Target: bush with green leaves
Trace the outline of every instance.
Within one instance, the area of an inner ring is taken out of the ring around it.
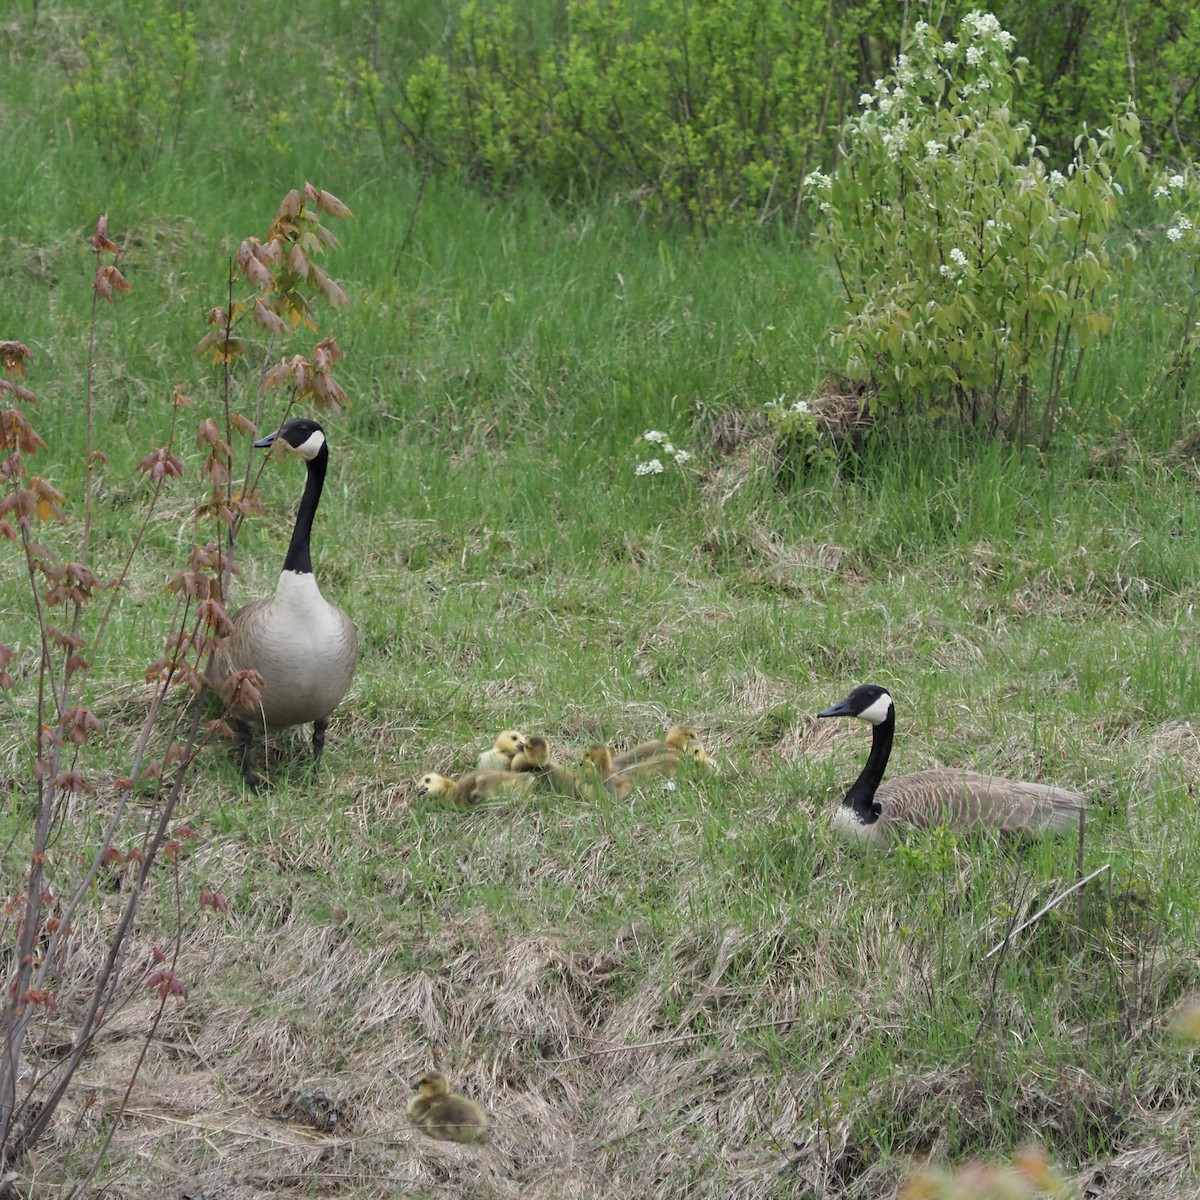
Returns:
[[[800,180],[853,100],[868,25],[886,23],[879,0],[846,6],[834,16],[826,6],[783,0],[715,0],[704,6],[653,0],[640,12],[621,0],[578,0],[560,6],[554,37],[534,37],[524,5],[471,1],[459,10],[443,53],[428,56],[405,78],[396,112],[408,146],[435,163],[499,187],[532,180],[559,196],[600,188],[622,192],[652,212],[684,215],[699,227],[792,212]]]
[[[92,139],[105,161],[148,166],[162,151],[175,149],[194,101],[198,72],[198,50],[193,12],[155,0],[138,22],[111,32],[92,24],[73,53],[64,56],[68,93],[78,129]]]
[[[817,219],[816,238],[843,295],[845,317],[830,336],[841,370],[872,387],[877,408],[896,418],[952,416],[967,426],[1045,445],[1072,399],[1083,351],[1111,326],[1106,306],[1118,262],[1108,240],[1126,187],[1144,166],[1137,115],[1128,105],[1103,129],[1082,131],[1070,160],[1053,167],[1027,124],[1013,114],[1013,86],[1024,60],[1010,58],[1014,39],[991,14],[972,12],[961,21],[957,40],[945,40],[927,24],[917,23],[908,52],[898,56],[892,73],[860,97],[861,109],[844,126],[841,159],[832,175],[813,171],[804,182]]]

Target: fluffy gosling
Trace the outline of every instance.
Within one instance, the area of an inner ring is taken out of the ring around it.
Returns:
[[[476,769],[480,771],[511,771],[514,757],[525,749],[525,737],[519,731],[508,729],[500,732],[497,736],[492,747],[481,754],[477,762]]]
[[[409,1102],[407,1108],[408,1115],[422,1132],[431,1137],[462,1143],[476,1143],[483,1140],[489,1126],[489,1120],[483,1108],[473,1100],[450,1090],[449,1079],[438,1071],[426,1071],[411,1085],[416,1094]]]

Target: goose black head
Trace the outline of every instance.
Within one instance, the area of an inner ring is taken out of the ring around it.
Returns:
[[[256,440],[253,444],[255,448],[268,448],[278,439],[283,441],[288,449],[311,461],[320,453],[326,442],[325,436],[322,426],[311,418],[299,417],[289,419],[276,431]]]
[[[822,718],[847,716],[861,719],[878,726],[893,713],[893,701],[888,691],[880,685],[865,684],[857,687],[846,697],[838,703],[819,712],[817,716]]]

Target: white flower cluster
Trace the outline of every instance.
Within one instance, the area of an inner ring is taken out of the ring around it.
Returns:
[[[1177,242],[1181,240],[1185,232],[1192,229],[1193,225],[1189,218],[1180,214],[1176,214],[1175,219],[1175,223],[1167,229],[1166,234],[1167,238],[1173,242]]]
[[[810,412],[810,406],[807,401],[800,399],[793,401],[789,406],[785,396],[781,395],[774,400],[768,402],[767,407],[781,413],[785,412],[803,414]]]
[[[998,19],[992,14],[973,10],[964,17],[961,24],[969,30],[979,40],[995,40],[1006,50],[1010,49],[1016,39],[1012,34],[1002,29]]]
[[[690,460],[690,454],[685,450],[675,447],[668,439],[664,431],[650,430],[643,433],[641,440],[651,444],[660,446],[663,453],[679,465],[683,465]],[[635,466],[635,476],[641,476],[662,474],[666,469],[660,458],[656,457]]]
[[[1183,174],[1172,174],[1156,185],[1152,195],[1157,199],[1169,196],[1172,191],[1179,191],[1186,187],[1187,180]]]

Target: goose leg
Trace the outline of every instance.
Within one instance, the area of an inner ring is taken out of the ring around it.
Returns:
[[[319,766],[323,752],[326,732],[330,721],[328,717],[314,722],[312,739],[313,755],[313,764],[314,768]]]
[[[251,792],[258,792],[262,786],[262,780],[254,773],[252,765],[253,739],[253,731],[250,725],[244,722],[234,722],[234,727],[237,737],[237,746],[240,762],[240,768],[244,781]]]

